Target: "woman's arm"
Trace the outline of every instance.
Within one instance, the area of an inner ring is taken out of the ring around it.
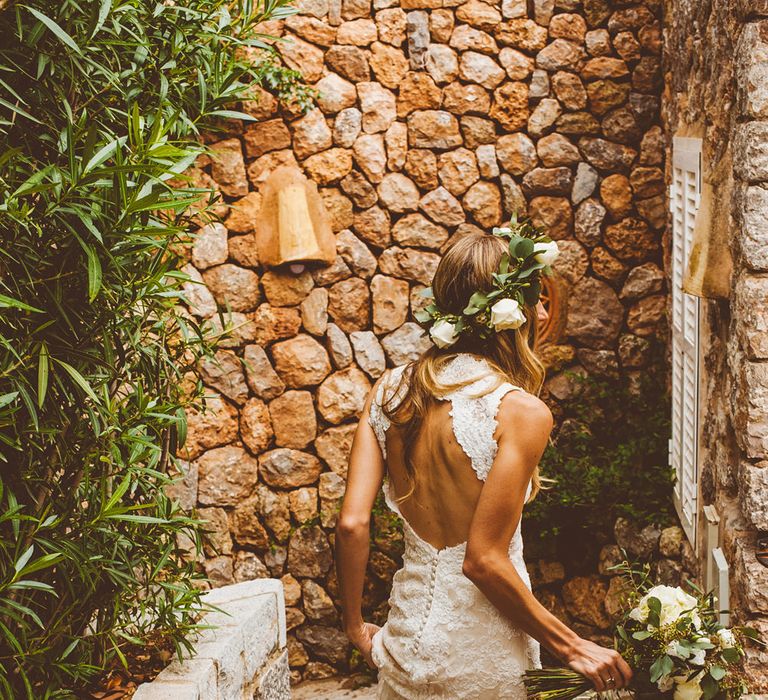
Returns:
[[[546,446],[552,427],[552,416],[546,405],[533,395],[512,391],[502,401],[498,416],[498,453],[480,495],[470,528],[463,570],[466,576],[517,626],[536,639],[575,670],[587,676],[599,691],[612,690],[626,686],[631,678],[631,670],[618,653],[581,638],[538,602],[519,575],[508,557],[509,546],[522,514],[527,486]],[[616,684],[609,684],[612,677]]]
[[[368,421],[372,399],[378,387],[378,382],[368,396],[355,433],[350,454],[346,489],[336,528],[335,555],[341,601],[343,626],[349,638],[361,651],[370,664],[370,638],[376,628],[363,622],[362,614],[362,599],[369,549],[371,512],[385,472],[385,467],[375,434]]]

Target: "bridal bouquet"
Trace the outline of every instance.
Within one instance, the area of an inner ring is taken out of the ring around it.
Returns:
[[[636,697],[669,697],[675,700],[723,700],[740,697],[748,691],[739,665],[744,655],[743,642],[746,638],[757,640],[756,631],[746,627],[724,628],[719,623],[713,595],[691,595],[680,587],[649,584],[645,575],[639,585],[628,565],[623,566],[635,585],[628,602],[630,607],[615,629],[616,647],[634,671],[633,688]],[[583,676],[569,669],[542,669],[527,672],[525,682],[529,697],[538,700],[569,700],[594,690],[591,683]]]

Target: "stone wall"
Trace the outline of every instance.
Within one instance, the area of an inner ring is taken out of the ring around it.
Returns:
[[[734,264],[729,300],[702,300],[703,330],[702,415],[700,469],[702,504],[714,504],[721,515],[720,537],[732,574],[730,608],[738,622],[750,622],[768,636],[768,569],[757,563],[754,554],[757,533],[768,531],[768,294],[768,92],[768,5],[765,1],[711,0],[704,1],[674,0],[667,5],[665,32],[665,89],[664,114],[669,150],[674,133],[703,137],[704,178],[729,210],[719,230],[729,251],[719,253],[719,261],[730,251]],[[768,692],[768,654],[751,651],[748,670],[756,692]],[[718,545],[699,540],[699,562],[705,561],[705,548]]]
[[[209,627],[193,635],[194,654],[180,661],[177,657],[151,681],[140,685],[133,696],[137,700],[241,700],[245,698],[256,700],[291,700],[290,677],[286,644],[286,621],[282,585],[275,579],[262,579],[227,586],[208,592],[203,597],[204,603],[214,608],[203,616],[201,624]]]
[[[570,576],[561,562],[542,560],[527,562],[534,594],[550,611],[584,637],[609,646],[613,645],[613,628],[615,623],[627,609],[628,595],[631,591],[630,584],[617,568],[628,556],[634,564],[649,563],[651,576],[656,582],[674,586],[680,585],[695,575],[696,560],[681,528],[673,526],[661,529],[652,524],[641,528],[624,518],[619,518],[615,523],[613,541],[601,548],[597,570],[589,575]],[[552,664],[558,664],[554,658]]]
[[[559,242],[563,254],[557,266],[571,307],[564,335],[545,351],[551,374],[544,397],[555,410],[574,390],[564,369],[610,375],[642,372],[651,338],[662,335],[665,298],[660,241],[666,222],[663,171],[663,136],[659,121],[661,27],[659,4],[589,0],[467,0],[302,0],[300,14],[264,28],[284,39],[276,44],[287,65],[298,69],[321,92],[316,109],[303,116],[277,104],[266,92],[246,107],[260,122],[232,128],[212,142],[212,156],[201,161],[193,175],[220,190],[222,221],[203,228],[192,250],[188,270],[197,283],[188,285],[193,314],[217,324],[216,311],[230,306],[235,329],[214,361],[204,362],[199,373],[211,396],[206,413],[191,415],[186,455],[190,465],[183,497],[207,520],[211,531],[203,565],[214,586],[266,575],[282,577],[286,592],[290,657],[295,678],[324,676],[348,664],[350,650],[340,630],[331,550],[337,503],[343,492],[347,455],[359,412],[370,387],[386,368],[415,358],[430,344],[409,314],[423,301],[417,293],[430,282],[442,249],[453,236],[501,224],[514,212],[528,213]],[[335,264],[294,274],[260,267],[253,239],[253,221],[260,204],[259,188],[276,165],[297,163],[319,186],[338,238]],[[374,620],[384,621],[389,580],[398,565],[402,544],[395,522],[378,508],[365,603]]]

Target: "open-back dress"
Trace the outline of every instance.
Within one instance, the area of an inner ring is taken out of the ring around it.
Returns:
[[[438,549],[419,537],[399,510],[387,478],[382,487],[387,504],[403,521],[405,546],[403,565],[394,575],[387,622],[373,637],[372,656],[379,673],[378,699],[383,700],[419,700],[424,699],[463,700],[523,700],[526,696],[522,680],[524,670],[540,666],[538,643],[511,623],[461,571],[467,542]],[[507,382],[493,388],[498,382],[489,365],[479,356],[460,353],[443,367],[439,379],[450,384],[473,376],[481,378],[443,397],[451,402],[452,430],[478,478],[485,482],[498,448],[494,435],[497,425],[496,415],[503,396],[510,391],[522,389]],[[386,463],[386,433],[391,424],[382,409],[391,397],[397,406],[396,392],[405,366],[394,369],[380,384],[370,409],[370,421]],[[530,581],[524,562],[521,532],[519,524],[510,543],[509,559],[529,589]],[[478,398],[484,389],[492,389]]]

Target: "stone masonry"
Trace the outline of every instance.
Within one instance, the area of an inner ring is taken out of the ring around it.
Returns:
[[[214,358],[202,363],[198,372],[208,391],[207,411],[190,415],[186,481],[177,491],[209,524],[204,567],[214,586],[265,576],[281,577],[285,588],[290,659],[294,679],[320,678],[349,667],[351,650],[339,626],[332,544],[337,507],[344,490],[348,452],[358,416],[372,383],[388,368],[415,358],[430,344],[410,315],[424,300],[417,293],[429,284],[444,246],[456,235],[501,224],[514,212],[527,213],[561,244],[560,280],[571,307],[564,336],[545,350],[550,373],[544,397],[554,410],[574,393],[573,382],[563,370],[609,375],[642,373],[651,339],[663,336],[666,301],[661,242],[666,222],[663,161],[664,143],[659,114],[661,30],[659,1],[576,0],[300,0],[300,14],[265,26],[286,64],[297,69],[320,91],[316,108],[301,116],[258,89],[243,107],[259,120],[210,137],[212,152],[191,171],[196,180],[218,189],[220,221],[202,228],[188,258],[190,313],[220,328],[217,311],[230,308],[233,329]],[[253,229],[264,179],[278,164],[296,164],[318,185],[337,237],[337,262],[296,274],[259,265]],[[391,516],[378,507],[365,601],[370,618],[384,621],[388,584],[402,553],[401,536]]]
[[[732,610],[737,622],[753,624],[768,639],[768,569],[759,564],[754,555],[757,533],[768,533],[768,3],[764,1],[709,0],[704,3],[674,0],[667,5],[665,32],[665,85],[664,118],[670,149],[672,136],[685,130],[703,138],[704,179],[730,208],[724,224],[727,248],[717,256],[720,261],[729,253],[734,260],[729,300],[702,300],[703,342],[701,457],[701,498],[704,504],[714,504],[721,515],[720,537],[731,571],[731,600],[722,602]],[[747,670],[755,692],[768,693],[768,653],[751,650]],[[705,547],[718,545],[700,540],[699,562],[705,561]]]

